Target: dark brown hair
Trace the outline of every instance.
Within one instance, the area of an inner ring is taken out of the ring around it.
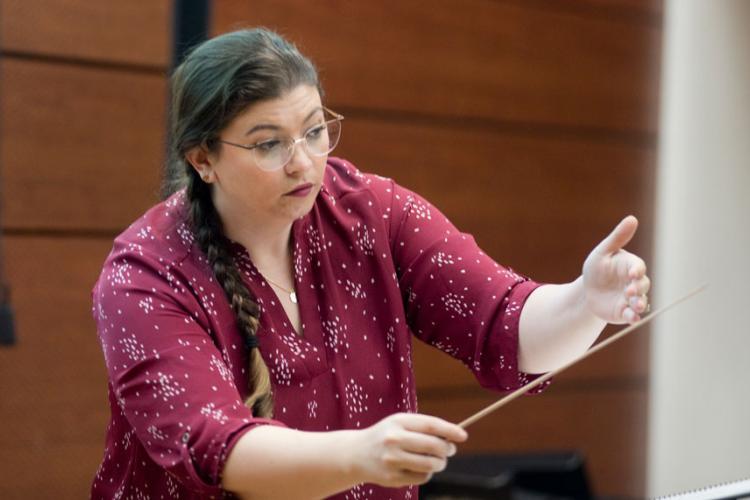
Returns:
[[[171,99],[169,139],[170,149],[163,191],[165,196],[184,188],[189,204],[189,216],[197,243],[204,253],[236,316],[238,328],[245,338],[250,351],[249,398],[245,401],[257,416],[270,417],[274,411],[269,371],[256,347],[260,309],[245,284],[229,250],[229,245],[223,231],[222,223],[212,201],[212,189],[186,160],[186,153],[198,145],[215,152],[219,145],[217,140],[221,131],[239,114],[256,102],[276,98],[301,84],[313,85],[321,90],[317,72],[313,64],[290,43],[277,34],[264,28],[231,32],[209,40],[197,46],[175,70],[171,79]]]

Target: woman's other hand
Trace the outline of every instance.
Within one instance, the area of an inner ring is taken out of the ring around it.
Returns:
[[[587,308],[598,317],[610,323],[631,323],[639,320],[648,307],[648,293],[651,283],[646,273],[646,265],[641,258],[623,249],[636,232],[638,221],[634,216],[626,216],[613,230],[587,257],[583,266],[584,297]]]

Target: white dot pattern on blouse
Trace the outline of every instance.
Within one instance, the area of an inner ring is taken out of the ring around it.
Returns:
[[[294,222],[292,233],[295,281],[303,330],[298,336],[273,292],[241,246],[230,242],[233,259],[260,308],[259,349],[269,369],[274,392],[275,420],[257,419],[243,403],[248,394],[248,355],[231,309],[186,221],[186,199],[183,191],[151,209],[117,238],[93,291],[93,312],[108,372],[111,414],[104,457],[92,484],[92,498],[228,498],[232,495],[220,489],[221,473],[228,451],[246,430],[257,425],[280,425],[311,431],[364,428],[395,412],[418,411],[410,348],[413,335],[463,362],[484,386],[507,391],[530,378],[516,369],[518,320],[524,300],[537,284],[494,262],[479,249],[471,236],[459,232],[437,209],[418,195],[383,177],[362,173],[346,161],[330,157],[322,190],[311,212]],[[341,499],[416,499],[416,488],[390,489],[364,483],[334,497]]]

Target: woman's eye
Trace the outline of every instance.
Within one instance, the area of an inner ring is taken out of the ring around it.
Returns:
[[[315,127],[311,129],[307,132],[306,137],[309,139],[318,139],[322,133],[326,126],[323,124],[320,125]]]
[[[267,153],[274,151],[280,144],[280,141],[276,140],[270,140],[259,143],[255,146],[260,152]]]

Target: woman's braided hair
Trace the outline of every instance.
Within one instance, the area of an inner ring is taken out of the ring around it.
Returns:
[[[270,417],[274,411],[269,372],[259,352],[256,334],[259,322],[260,309],[243,280],[230,251],[229,242],[224,234],[221,220],[213,203],[211,186],[203,181],[196,170],[187,162],[186,155],[192,148],[201,146],[215,152],[220,144],[217,140],[221,131],[239,114],[258,101],[276,98],[301,84],[314,86],[321,90],[317,72],[313,64],[299,52],[295,46],[272,31],[260,28],[231,32],[209,40],[196,47],[176,69],[171,77],[170,154],[162,194],[166,196],[184,188],[189,205],[189,219],[198,245],[205,255],[235,314],[238,326],[250,351],[249,396],[245,402],[257,416]]]

